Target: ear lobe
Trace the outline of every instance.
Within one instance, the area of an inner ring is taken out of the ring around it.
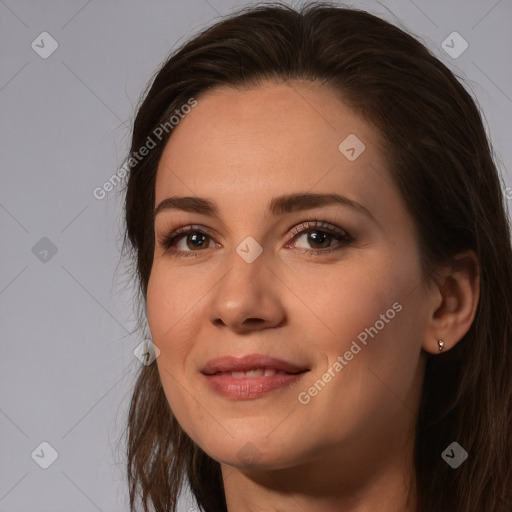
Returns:
[[[437,354],[441,351],[447,351],[460,341],[469,330],[473,322],[478,304],[480,288],[480,275],[478,259],[473,251],[466,251],[456,256],[451,267],[445,270],[439,283],[432,292],[432,305],[429,324],[421,347],[426,351],[433,354]],[[442,299],[439,304],[439,295]]]

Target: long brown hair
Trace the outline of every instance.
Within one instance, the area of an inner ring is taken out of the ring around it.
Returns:
[[[379,129],[389,169],[415,223],[425,279],[432,280],[439,265],[449,264],[457,253],[472,249],[480,262],[480,298],[474,322],[462,340],[446,353],[428,358],[416,435],[415,460],[419,512],[512,512],[512,292],[512,251],[502,183],[476,102],[450,70],[413,37],[397,27],[366,12],[317,2],[294,8],[278,3],[247,7],[203,31],[172,54],[157,73],[138,108],[134,124],[125,196],[125,234],[123,250],[136,269],[134,276],[139,289],[141,325],[144,320],[145,297],[153,259],[155,181],[157,166],[165,143],[173,133],[169,122],[176,110],[215,86],[252,87],[266,80],[282,81],[307,80],[322,83],[338,92],[342,100]],[[165,398],[156,363],[141,368],[131,401],[127,429],[127,471],[132,511],[140,498],[146,512],[151,502],[157,512],[174,511],[181,486],[188,484],[201,509],[208,512],[227,511],[219,464],[203,452],[180,427]],[[455,440],[470,454],[468,460],[454,470],[441,457],[442,451]],[[156,144],[144,157],[133,158],[133,154],[146,144],[150,136]],[[168,131],[155,138],[155,130],[167,122]]]

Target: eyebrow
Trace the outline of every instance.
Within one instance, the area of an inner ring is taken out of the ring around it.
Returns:
[[[271,215],[276,216],[297,211],[306,210],[336,204],[343,205],[363,214],[376,222],[376,220],[369,210],[362,205],[344,196],[337,194],[300,193],[279,196],[274,198],[269,202],[268,209]],[[155,218],[160,213],[165,211],[180,210],[192,213],[197,213],[220,218],[219,210],[214,202],[205,198],[190,196],[179,197],[174,195],[163,200],[156,206],[154,213]]]

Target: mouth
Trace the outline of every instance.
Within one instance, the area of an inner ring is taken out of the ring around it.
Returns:
[[[284,360],[265,355],[257,354],[252,354],[238,358],[231,356],[224,356],[209,360],[200,372],[206,375],[211,375],[227,373],[234,374],[233,377],[251,377],[272,376],[276,374],[295,374],[310,371],[307,367]]]
[[[203,368],[201,372],[205,377],[208,384],[213,391],[222,396],[234,400],[245,400],[259,398],[271,392],[288,388],[310,370],[310,368],[268,356],[254,354],[240,358],[227,356],[210,360]]]
[[[268,377],[272,377],[276,375],[294,375],[300,373],[304,373],[300,371],[296,372],[287,372],[283,370],[279,370],[274,368],[256,368],[245,371],[241,370],[229,371],[218,371],[214,373],[205,373],[205,375],[221,375],[230,376],[234,378],[247,378]]]

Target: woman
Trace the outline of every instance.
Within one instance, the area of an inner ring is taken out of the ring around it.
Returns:
[[[173,54],[158,72],[135,117],[126,193],[126,248],[134,259],[141,296],[141,324],[147,320],[159,358],[141,369],[130,407],[127,447],[131,508],[137,499],[161,512],[175,509],[181,486],[188,483],[200,509],[210,512],[254,510],[472,512],[512,510],[511,433],[512,416],[511,329],[512,250],[501,184],[477,106],[452,73],[412,36],[367,12],[314,3],[298,11],[281,4],[250,7],[202,32]]]

